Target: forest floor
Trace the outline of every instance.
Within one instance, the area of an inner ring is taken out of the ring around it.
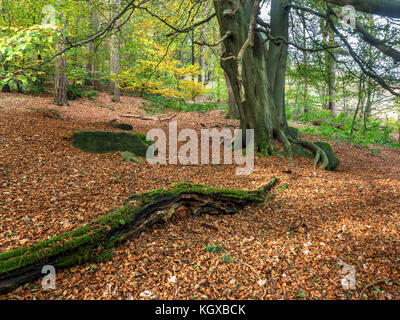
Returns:
[[[126,163],[118,154],[93,155],[74,149],[69,141],[63,137],[79,130],[113,130],[108,123],[114,119],[133,124],[135,131],[146,134],[152,128],[164,128],[168,133],[168,122],[117,117],[123,114],[146,114],[141,108],[142,99],[123,96],[121,104],[112,103],[109,96],[101,94],[93,101],[86,99],[72,101],[70,107],[53,107],[51,97],[0,93],[0,253],[64,233],[120,207],[129,195],[158,188],[174,182],[184,181],[234,189],[254,190],[266,184],[274,176],[279,179],[279,185],[274,191],[276,196],[266,201],[264,208],[249,207],[234,216],[218,216],[206,215],[193,219],[183,210],[171,223],[148,230],[115,249],[112,261],[98,264],[90,264],[57,271],[57,290],[44,291],[39,280],[21,287],[0,299],[306,299],[400,299],[400,151],[383,147],[378,155],[343,143],[332,143],[333,149],[342,162],[335,173],[313,168],[312,160],[295,157],[294,166],[282,157],[256,158],[254,173],[248,176],[235,176],[236,165],[207,165],[193,166]],[[219,110],[208,113],[181,113],[176,116],[180,129],[191,128],[197,130],[223,123],[236,123],[223,117]],[[346,291],[342,285],[346,265],[354,267],[357,287]],[[62,118],[48,117],[39,108],[59,110]],[[219,254],[204,251],[210,245],[225,247],[225,253]],[[287,183],[288,188],[278,188]],[[284,173],[289,168],[293,173]]]

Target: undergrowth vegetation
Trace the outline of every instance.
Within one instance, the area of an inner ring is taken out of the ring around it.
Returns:
[[[144,103],[142,108],[150,115],[163,113],[163,110],[168,109],[180,112],[197,112],[206,113],[212,110],[220,110],[225,112],[229,109],[226,105],[221,106],[216,102],[200,102],[202,103],[189,102],[184,99],[177,98],[173,97],[168,97],[157,95],[146,94],[142,96],[149,102]]]
[[[394,137],[399,128],[399,122],[391,121],[384,122],[372,117],[366,122],[359,119],[354,120],[351,116],[343,112],[334,118],[329,110],[317,109],[313,109],[306,113],[298,114],[290,108],[287,108],[287,116],[289,120],[303,124],[303,126],[300,130],[305,133],[340,142],[347,142],[359,147],[369,148],[370,150],[379,152],[379,149],[375,149],[370,145],[378,145],[387,146],[391,148],[400,148],[400,142],[395,142]]]

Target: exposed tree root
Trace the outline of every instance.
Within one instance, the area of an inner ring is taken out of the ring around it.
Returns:
[[[8,252],[0,254],[0,295],[8,292],[23,284],[33,281],[41,276],[42,266],[51,265],[58,269],[68,267],[87,262],[101,262],[111,258],[111,252],[113,248],[130,237],[134,236],[158,223],[164,223],[170,220],[178,208],[184,206],[191,210],[194,217],[206,212],[220,214],[234,214],[249,204],[263,202],[267,193],[276,185],[277,179],[273,178],[269,184],[255,191],[247,191],[220,189],[207,186],[184,183],[175,184],[156,190],[141,194],[134,195],[127,199],[125,206],[111,213],[84,226],[49,240],[41,242],[29,247],[24,247]]]
[[[314,162],[314,166],[317,167],[318,163],[322,161],[322,164],[320,168],[324,170],[328,170],[329,166],[329,160],[327,155],[326,152],[319,147],[317,145],[310,141],[301,139],[297,139],[292,142],[305,148],[309,150],[315,155]]]
[[[288,137],[287,137],[285,133],[281,128],[277,133],[278,140],[283,144],[286,155],[292,159],[293,158],[293,154],[291,144]]]

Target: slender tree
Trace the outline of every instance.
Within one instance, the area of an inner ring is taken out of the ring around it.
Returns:
[[[335,58],[331,52],[325,51],[326,63],[326,69],[327,77],[326,75],[328,90],[328,108],[332,113],[333,116],[336,116],[337,112],[336,101],[336,71]],[[326,33],[328,34],[327,39],[327,46],[334,46],[335,44],[334,34],[331,28],[326,24]]]
[[[55,83],[54,100],[54,104],[58,106],[68,106],[67,85],[67,81],[66,70],[67,66],[66,51],[56,58],[55,65]],[[64,14],[60,11],[59,15],[59,19],[62,24],[62,28],[59,35],[59,38],[56,49],[57,51],[62,52],[65,48],[65,39],[66,23],[64,20]],[[61,4],[61,10],[63,7]]]
[[[119,27],[119,23],[118,19],[115,23],[115,29],[111,38],[111,42],[110,65],[110,74],[111,78],[110,91],[113,96],[113,101],[119,103],[121,102],[120,97],[120,84],[119,80],[120,66],[120,50]],[[111,5],[112,18],[115,18],[120,10],[120,0],[112,0]]]

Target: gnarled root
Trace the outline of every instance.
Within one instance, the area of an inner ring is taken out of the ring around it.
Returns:
[[[329,160],[327,155],[324,150],[323,150],[311,141],[301,139],[297,139],[292,142],[305,148],[309,150],[315,155],[314,162],[314,166],[317,167],[318,163],[322,161],[321,169],[326,170],[329,168]]]
[[[283,144],[285,152],[289,158],[293,159],[293,153],[291,145],[289,139],[286,135],[284,131],[285,130],[280,129],[278,130],[277,131],[277,137],[279,142]]]

